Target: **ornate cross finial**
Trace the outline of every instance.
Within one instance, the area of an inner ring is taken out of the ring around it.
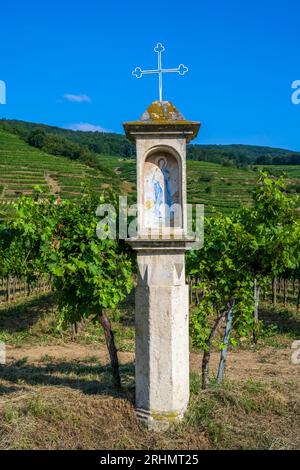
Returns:
[[[149,70],[143,70],[139,67],[137,67],[133,70],[132,75],[139,79],[144,75],[149,74],[158,74],[159,80],[159,100],[162,101],[162,79],[163,73],[179,73],[179,75],[183,75],[188,72],[188,68],[185,65],[181,64],[176,68],[164,69],[162,67],[162,54],[165,50],[164,46],[159,42],[154,49],[158,56],[158,65],[157,69]]]

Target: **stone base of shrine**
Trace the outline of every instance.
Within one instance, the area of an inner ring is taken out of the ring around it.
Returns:
[[[180,413],[169,413],[165,412],[155,413],[154,411],[150,412],[149,410],[140,409],[136,408],[135,411],[137,419],[144,425],[145,425],[148,430],[163,431],[167,430],[171,425],[183,419],[184,415],[184,411]]]
[[[138,418],[146,424],[148,428],[165,430],[171,423],[181,420],[187,408],[189,399],[189,322],[188,318],[189,304],[188,287],[185,283],[185,253],[186,247],[180,242],[160,242],[165,246],[153,246],[149,247],[142,243],[135,243],[134,247],[137,251],[138,273],[138,284],[136,289],[135,308],[136,341],[135,368],[136,390],[136,413]]]

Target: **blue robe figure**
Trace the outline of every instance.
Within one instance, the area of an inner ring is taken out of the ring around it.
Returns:
[[[164,180],[164,187],[165,191],[164,200],[163,199],[163,189],[160,182],[156,177],[156,173],[158,169],[155,171],[153,178],[154,190],[154,195],[155,205],[154,212],[157,218],[163,218],[167,215],[161,213],[161,205],[164,204],[167,208],[167,213],[169,213],[170,208],[172,205],[172,198],[170,189],[169,178],[170,173],[166,166],[166,161],[162,158],[158,163],[159,168],[162,173]]]
[[[154,178],[154,193],[155,203],[155,207],[154,211],[156,216],[159,218],[161,217],[160,208],[160,207],[163,202],[163,190],[159,181],[155,179],[155,175]]]
[[[161,170],[163,174],[165,187],[165,203],[168,207],[169,210],[172,205],[172,199],[170,190],[169,179],[169,170],[165,167],[164,166]]]

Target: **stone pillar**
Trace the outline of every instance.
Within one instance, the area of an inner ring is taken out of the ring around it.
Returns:
[[[137,415],[141,420],[146,420],[149,426],[163,427],[171,421],[182,417],[186,409],[189,398],[189,345],[188,322],[188,287],[185,283],[184,262],[184,253],[182,249],[175,247],[172,251],[164,241],[159,249],[139,247],[137,257],[139,273],[136,291],[136,407]]]
[[[185,251],[193,241],[187,236],[186,217],[186,143],[196,136],[200,123],[186,121],[170,102],[155,102],[147,109],[140,121],[124,123],[127,136],[136,142],[137,158],[138,231],[136,236],[127,240],[137,252],[138,274],[135,303],[136,329],[136,416],[146,423],[149,428],[166,429],[171,422],[182,418],[187,407],[189,399],[189,324],[188,316],[189,304],[188,287],[185,283]],[[175,212],[172,217],[163,207],[175,204],[181,208],[181,217]]]

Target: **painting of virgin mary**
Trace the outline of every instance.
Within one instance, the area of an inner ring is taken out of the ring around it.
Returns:
[[[178,165],[176,161],[173,157],[160,154],[159,156],[152,156],[145,162],[144,199],[145,214],[144,218],[145,226],[149,228],[151,227],[156,228],[162,226],[170,226],[170,210],[173,204],[178,202]]]

